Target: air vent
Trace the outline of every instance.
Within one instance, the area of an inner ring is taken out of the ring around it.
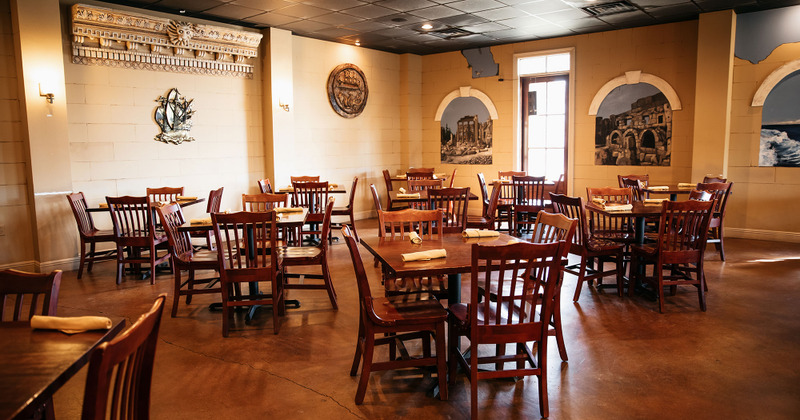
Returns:
[[[638,10],[636,7],[627,1],[615,1],[612,2],[582,7],[583,10],[589,14],[597,17],[629,12]]]
[[[473,35],[475,33],[459,28],[450,27],[439,30],[425,32],[428,34],[436,36],[442,38],[447,39],[451,39],[465,36],[469,35]]]

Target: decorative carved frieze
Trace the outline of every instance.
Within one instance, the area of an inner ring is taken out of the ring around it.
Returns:
[[[258,33],[240,31],[222,27],[184,22],[76,3],[72,8],[72,62],[78,64],[96,64],[153,70],[234,76],[252,78],[254,60],[257,54],[262,35]]]

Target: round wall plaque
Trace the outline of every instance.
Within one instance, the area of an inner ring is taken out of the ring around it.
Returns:
[[[336,113],[345,118],[353,118],[361,114],[366,104],[368,96],[368,90],[366,78],[363,72],[354,64],[346,63],[338,66],[330,73],[327,84],[328,97],[331,105]]]

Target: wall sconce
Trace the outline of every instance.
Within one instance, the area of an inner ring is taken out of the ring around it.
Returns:
[[[51,90],[46,87],[47,86],[43,87],[43,83],[39,83],[39,92],[40,96],[45,97],[47,102],[51,104],[55,103],[54,102],[54,95]]]
[[[279,107],[283,109],[284,111],[289,112],[290,112],[290,106],[288,103],[284,103],[283,99],[279,98]]]

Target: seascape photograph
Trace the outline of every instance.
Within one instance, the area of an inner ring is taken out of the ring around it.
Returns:
[[[800,72],[793,72],[775,86],[766,99],[763,107],[759,159],[759,166],[776,167],[800,167],[800,100]]]

